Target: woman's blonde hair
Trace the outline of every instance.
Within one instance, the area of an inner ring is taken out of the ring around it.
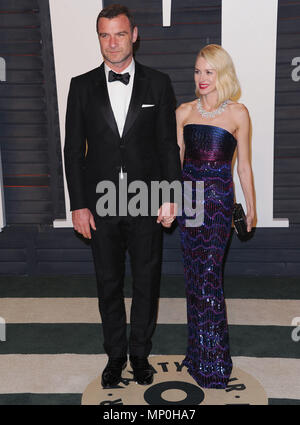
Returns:
[[[228,99],[232,100],[236,100],[240,97],[241,91],[240,85],[238,80],[233,62],[230,56],[226,50],[219,45],[215,44],[210,44],[203,47],[200,51],[197,56],[196,61],[201,57],[203,57],[217,73],[216,87],[218,95],[218,102],[216,106],[217,107],[223,102]],[[196,86],[196,96],[200,97],[199,89]]]

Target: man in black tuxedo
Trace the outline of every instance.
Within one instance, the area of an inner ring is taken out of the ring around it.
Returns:
[[[97,183],[108,180],[114,183],[117,188],[125,173],[129,183],[137,180],[144,181],[149,188],[152,181],[173,181],[181,179],[179,150],[176,139],[176,128],[174,95],[169,77],[165,74],[141,65],[133,59],[133,46],[139,33],[127,8],[119,5],[111,5],[101,11],[97,19],[97,31],[104,63],[99,67],[79,76],[72,78],[69,92],[66,119],[66,135],[64,151],[65,165],[74,229],[85,237],[90,239],[96,272],[99,304],[104,336],[104,348],[109,358],[108,363],[102,374],[102,387],[114,386],[120,382],[121,374],[127,363],[128,346],[134,378],[138,383],[147,385],[153,382],[153,371],[147,359],[152,347],[151,340],[156,324],[161,268],[162,240],[162,225],[169,228],[176,215],[176,204],[162,201],[157,216],[146,215],[134,216],[130,215],[98,216],[96,205],[99,196],[96,192]],[[133,282],[133,289],[130,319],[131,329],[128,345],[126,333],[126,318],[123,293],[125,262],[125,255],[127,248],[129,252]]]

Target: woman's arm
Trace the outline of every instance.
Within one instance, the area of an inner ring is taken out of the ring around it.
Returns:
[[[180,149],[180,154],[181,168],[183,168],[184,157],[185,153],[185,145],[184,141],[183,132],[184,121],[186,117],[187,113],[187,106],[186,104],[182,104],[177,108],[176,113],[177,133],[177,142]]]
[[[237,158],[238,162],[237,167],[237,171],[241,184],[245,199],[247,210],[247,231],[250,232],[253,225],[255,214],[254,188],[253,179],[253,175],[250,160],[250,119],[248,109],[242,104],[238,104],[236,107],[235,115],[237,126],[235,134],[237,141]]]

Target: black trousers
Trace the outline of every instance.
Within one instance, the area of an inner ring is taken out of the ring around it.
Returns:
[[[161,271],[162,249],[162,225],[156,223],[157,217],[135,217],[128,216],[122,217],[95,218],[96,230],[91,229],[91,243],[96,273],[99,303],[99,309],[102,321],[105,353],[112,357],[119,357],[126,356],[128,351],[131,356],[147,357],[150,353],[152,346],[151,339],[156,325]],[[127,340],[126,325],[126,318],[123,289],[124,284],[126,249],[129,254],[132,276],[132,301],[130,315],[130,332],[129,341]]]

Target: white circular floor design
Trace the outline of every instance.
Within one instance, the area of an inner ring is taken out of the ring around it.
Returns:
[[[180,366],[184,356],[174,355],[169,356],[155,356],[149,357],[149,361],[156,371],[153,383],[147,386],[141,386],[132,380],[132,370],[128,361],[127,367],[122,374],[123,379],[116,388],[103,389],[101,385],[101,374],[87,386],[82,396],[82,405],[184,405],[218,405],[233,404],[268,405],[268,398],[264,390],[259,381],[252,376],[240,369],[235,367],[233,369],[230,380],[226,389],[209,389],[201,388],[188,373],[186,367],[181,368]]]

